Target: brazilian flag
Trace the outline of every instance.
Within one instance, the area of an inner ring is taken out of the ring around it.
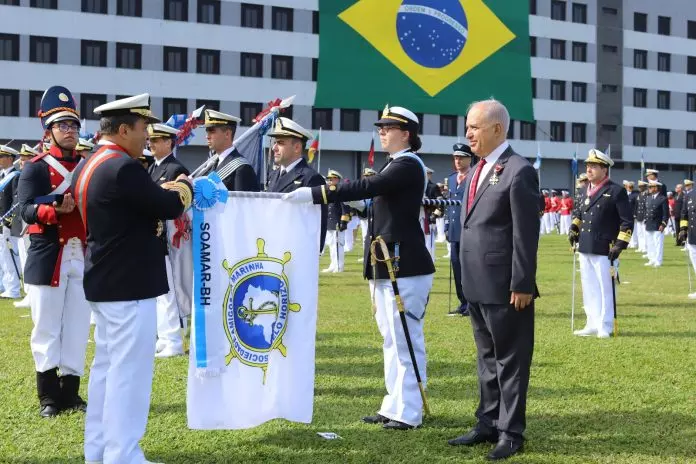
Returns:
[[[413,111],[422,113],[463,115],[472,101],[494,97],[506,105],[513,119],[533,121],[531,82],[529,28],[529,1],[521,0],[320,0],[320,53],[315,107],[370,109],[378,110],[386,104],[405,107]]]

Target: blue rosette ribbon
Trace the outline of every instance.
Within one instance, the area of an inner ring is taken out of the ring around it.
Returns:
[[[214,172],[207,176],[194,179],[193,188],[193,207],[199,211],[205,211],[209,210],[219,203],[226,203],[228,198],[228,192],[217,172]]]

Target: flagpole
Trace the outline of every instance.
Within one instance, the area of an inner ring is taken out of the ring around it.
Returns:
[[[321,172],[321,155],[322,135],[322,129],[320,126],[319,131],[319,140],[317,158],[317,170],[320,174]]]

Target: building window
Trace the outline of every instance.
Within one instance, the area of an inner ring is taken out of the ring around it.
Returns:
[[[90,120],[99,120],[101,116],[94,114],[94,109],[101,105],[106,104],[107,96],[103,94],[88,94],[84,93],[80,95],[80,109],[81,117]]]
[[[533,36],[530,36],[530,55],[533,56],[537,56],[537,37]]]
[[[215,24],[220,24],[220,0],[198,0],[198,10],[197,19],[198,23]]]
[[[288,107],[283,109],[280,111],[280,115],[287,118],[292,120],[293,118],[294,110],[293,112],[294,106],[293,107],[292,105]]]
[[[551,0],[551,19],[563,21],[567,20],[566,19],[566,2],[561,0]]]
[[[686,148],[689,149],[696,149],[696,131],[687,131]]]
[[[19,61],[19,35],[11,34],[0,34],[0,60],[15,61]]]
[[[0,116],[19,116],[19,90],[4,89],[0,89]]]
[[[277,79],[293,79],[293,56],[287,56],[273,55],[271,58],[272,70],[271,77]]]
[[[537,4],[536,0],[530,0],[529,3],[529,11],[531,15],[536,15],[537,13]]]
[[[607,53],[617,53],[618,51],[618,47],[613,45],[604,44],[602,47],[603,51]]]
[[[633,146],[646,146],[647,133],[647,129],[645,128],[633,127]]]
[[[241,76],[248,77],[263,77],[263,55],[255,53],[241,53]]]
[[[647,89],[634,88],[633,95],[633,107],[646,108],[647,106]]]
[[[19,0],[0,0],[0,5],[15,6],[19,6]]]
[[[671,18],[669,17],[662,16],[658,16],[658,34],[661,35],[665,35],[669,36],[671,33]]]
[[[687,73],[692,75],[696,74],[696,57],[690,56],[687,59]]]
[[[164,7],[164,20],[184,21],[184,22],[188,21],[188,0],[165,0]]]
[[[180,98],[163,98],[163,114],[165,117],[177,114],[188,114],[187,107],[187,100]]]
[[[634,50],[634,68],[641,69],[647,69],[647,51],[643,50]]]
[[[558,59],[565,60],[566,55],[565,50],[566,43],[564,40],[552,39],[551,42],[551,59]]]
[[[586,143],[586,123],[572,123],[572,143]]]
[[[507,139],[510,140],[514,139],[515,129],[514,131],[515,126],[515,122],[514,120],[510,120],[507,135]]]
[[[634,15],[634,25],[633,30],[639,32],[647,32],[647,14],[635,12]]]
[[[140,17],[142,16],[142,0],[118,0],[117,5],[117,15],[125,16]]]
[[[531,80],[532,92],[532,98],[536,98],[537,96],[537,82],[536,78],[532,78]]]
[[[565,142],[565,122],[551,121],[551,128],[550,133],[553,141],[558,142]]]
[[[572,60],[579,62],[587,62],[587,44],[580,42],[572,42]]]
[[[188,58],[188,48],[172,47],[165,46],[163,49],[163,71],[180,72],[187,72]]]
[[[658,71],[662,71],[669,72],[671,69],[671,54],[667,53],[658,53]]]
[[[536,126],[535,122],[530,122],[520,121],[520,140],[536,140]]]
[[[668,91],[658,91],[657,94],[657,105],[658,109],[670,109],[670,92]]]
[[[602,87],[602,92],[607,93],[615,93],[618,91],[618,87],[617,85],[607,84],[603,84]]]
[[[696,39],[696,21],[688,20],[687,23],[687,37],[690,39]]]
[[[579,3],[572,3],[572,22],[586,24],[587,22],[587,5]]]
[[[135,69],[141,69],[141,59],[142,57],[141,44],[116,43],[116,68]]]
[[[657,146],[661,148],[669,148],[670,146],[670,130],[668,129],[657,129]]]
[[[108,0],[82,0],[82,4],[81,9],[82,12],[102,14],[108,14]]]
[[[317,58],[313,58],[312,61],[312,81],[317,81],[318,71],[318,60]]]
[[[610,7],[604,7],[603,6],[602,11],[605,15],[610,15],[615,16],[618,14],[618,10],[616,8]]]
[[[208,74],[220,74],[220,50],[197,49],[197,73]]]
[[[57,39],[52,37],[30,36],[30,61],[38,63],[57,63]]]
[[[285,31],[293,31],[293,8],[272,7],[272,29],[276,30]]]
[[[263,110],[263,105],[259,103],[241,102],[240,105],[240,116],[242,120],[242,124],[247,126],[251,126],[254,122],[254,118]]]
[[[53,9],[57,9],[57,0],[31,0],[30,5],[32,7],[36,8]]]
[[[44,92],[42,91],[37,91],[33,90],[29,92],[29,113],[30,117],[38,116],[39,113],[41,100]]]
[[[690,94],[687,94],[687,99],[686,110],[689,112],[696,112],[696,94]]]
[[[340,109],[340,125],[341,131],[360,131],[360,110],[352,109]]]
[[[440,136],[458,136],[457,125],[458,117],[455,115],[440,115]]]
[[[97,41],[81,40],[81,65],[86,66],[106,67],[107,63],[107,42],[103,41]]]
[[[312,14],[312,33],[315,34],[319,34],[319,26],[320,22],[319,20],[320,16],[318,11],[313,11]]]
[[[600,126],[600,128],[602,132],[616,132],[617,128],[617,125],[609,124],[604,124]]]
[[[572,102],[587,102],[587,83],[573,82],[572,85]]]
[[[263,28],[263,5],[248,4],[242,3],[241,6],[241,23],[242,27],[257,28]]]
[[[312,128],[317,129],[332,130],[333,111],[332,109],[328,109],[312,108]]]
[[[555,80],[550,80],[550,92],[551,100],[565,100],[565,89],[566,85],[565,81]]]
[[[220,101],[218,100],[196,99],[196,108],[200,108],[200,107],[205,105],[206,109],[211,109],[217,111],[221,110],[220,109]]]

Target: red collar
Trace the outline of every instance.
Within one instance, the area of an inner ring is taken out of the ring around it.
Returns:
[[[62,160],[64,157],[63,152],[61,148],[55,145],[51,145],[48,152],[50,155],[58,160]],[[71,157],[75,158],[76,157],[76,153],[73,149]]]

